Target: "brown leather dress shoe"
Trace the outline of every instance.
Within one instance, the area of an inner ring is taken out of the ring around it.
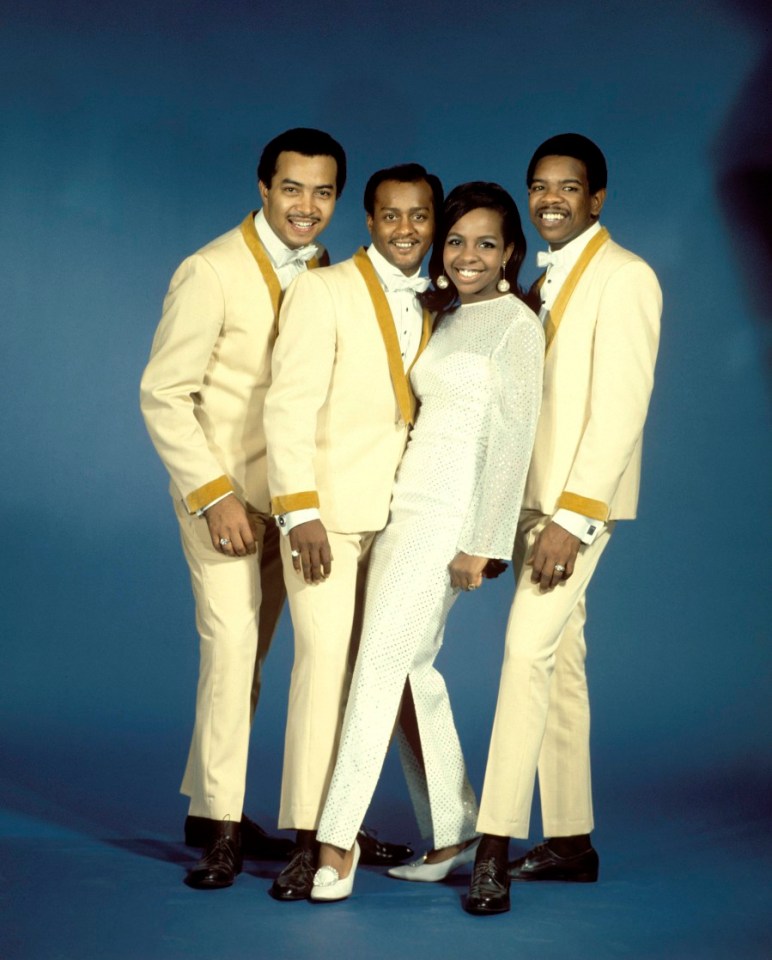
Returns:
[[[315,842],[311,845],[297,845],[289,862],[276,878],[268,892],[275,899],[281,901],[294,901],[308,899],[313,885],[313,880],[316,868],[318,846]]]
[[[241,820],[241,848],[242,856],[262,860],[289,860],[295,845],[290,839],[270,836],[264,829],[244,814]],[[209,843],[213,827],[219,822],[208,818],[187,815],[184,826],[185,845],[193,847],[206,847]]]
[[[568,857],[558,856],[550,847],[548,843],[541,843],[523,857],[509,863],[509,875],[512,880],[521,881],[597,882],[599,867],[598,853],[591,846],[581,853]]]
[[[358,833],[356,838],[360,849],[360,864],[388,867],[399,865],[412,857],[414,852],[411,846],[388,843],[380,840],[370,831],[362,828]]]
[[[503,913],[510,910],[509,880],[506,860],[492,856],[475,863],[468,895],[463,906],[467,912],[478,915],[483,915]]]
[[[230,886],[242,868],[242,860],[240,848],[240,824],[229,821],[214,822],[211,834],[211,838],[202,858],[192,869],[185,879],[185,884],[196,889],[216,889]]]

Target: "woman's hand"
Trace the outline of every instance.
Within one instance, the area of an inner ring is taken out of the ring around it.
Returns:
[[[460,551],[449,565],[451,588],[468,591],[476,589],[482,582],[482,573],[488,561],[485,557],[472,556]]]

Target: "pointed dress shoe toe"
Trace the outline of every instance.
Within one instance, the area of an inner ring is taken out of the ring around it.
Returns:
[[[274,881],[268,893],[275,899],[281,901],[295,901],[308,899],[310,894],[313,883],[317,853],[317,846],[309,846],[296,847],[294,852],[289,862]]]
[[[588,883],[597,881],[599,870],[599,858],[597,852],[591,847],[579,854],[568,857],[560,857],[550,848],[548,843],[542,843],[521,858],[509,863],[509,876],[514,881],[555,881]]]
[[[509,879],[507,872],[507,864],[505,859],[499,860],[493,856],[475,864],[469,891],[464,904],[465,910],[471,914],[484,915],[504,913],[510,911]]]
[[[389,869],[386,873],[392,878],[416,882],[438,882],[443,880],[460,867],[474,860],[476,850],[479,844],[479,837],[471,844],[452,857],[443,861],[431,863],[426,863],[426,855],[411,863]]]
[[[310,895],[311,900],[315,902],[332,902],[348,898],[353,891],[354,878],[361,854],[358,843],[355,843],[353,861],[350,871],[347,877],[341,879],[336,868],[329,866],[320,867],[316,872],[313,878],[313,883]]]
[[[215,822],[211,839],[201,860],[194,866],[185,879],[187,885],[196,889],[215,889],[227,887],[233,884],[236,876],[242,870],[242,859],[240,849],[240,840],[239,823]]]

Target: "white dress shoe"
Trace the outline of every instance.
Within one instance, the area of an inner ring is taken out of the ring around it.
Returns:
[[[355,842],[351,869],[347,877],[341,879],[336,868],[329,866],[320,867],[314,875],[310,898],[314,901],[335,901],[344,899],[350,896],[353,890],[354,877],[360,857],[360,851],[359,844]]]
[[[432,863],[426,863],[426,855],[415,861],[408,864],[390,868],[387,872],[388,876],[398,879],[419,882],[437,882],[444,879],[460,867],[474,860],[480,837],[453,857],[440,862]]]

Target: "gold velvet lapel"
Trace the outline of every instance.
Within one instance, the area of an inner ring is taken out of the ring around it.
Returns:
[[[386,349],[388,364],[401,418],[405,423],[412,424],[414,420],[416,403],[410,385],[409,379],[404,370],[398,338],[391,310],[375,270],[363,247],[354,254],[353,260],[364,280],[374,308],[377,320]],[[417,357],[424,348],[431,332],[431,318],[428,312],[424,310],[422,336]]]
[[[416,355],[412,362],[408,371],[408,376],[413,367],[427,345],[432,332],[433,324],[433,314],[424,308],[423,313],[422,335]]]
[[[257,233],[254,223],[255,211],[251,211],[241,225],[241,231],[247,245],[254,257],[269,291],[275,319],[278,318],[283,292],[270,259]],[[308,262],[308,270],[318,267],[318,258],[314,258]]]
[[[557,332],[567,305],[581,277],[594,256],[606,241],[610,239],[610,235],[606,227],[602,229],[590,240],[563,284],[552,308],[548,313],[545,325],[546,348],[547,352]],[[543,276],[539,282],[539,289],[544,278]]]

